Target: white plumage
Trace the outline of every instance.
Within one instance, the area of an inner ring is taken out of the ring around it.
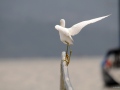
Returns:
[[[63,43],[69,45],[73,44],[73,41],[72,36],[73,36],[79,33],[85,26],[89,24],[94,23],[103,19],[111,15],[107,15],[105,16],[104,16],[93,19],[85,21],[83,21],[74,25],[70,28],[65,28],[65,20],[63,19],[60,20],[60,25],[56,25],[55,28],[55,29],[59,31],[60,39]]]

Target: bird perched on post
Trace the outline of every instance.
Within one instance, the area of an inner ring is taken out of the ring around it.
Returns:
[[[63,19],[60,20],[60,25],[55,25],[55,29],[59,31],[60,39],[64,44],[67,44],[66,54],[66,58],[68,56],[69,58],[68,51],[68,47],[71,47],[69,46],[73,44],[73,40],[72,36],[77,35],[86,25],[94,23],[103,19],[111,15],[107,15],[105,16],[104,16],[96,18],[89,20],[83,21],[76,24],[69,28],[66,28],[65,25],[65,20]],[[69,61],[68,62],[69,64]]]

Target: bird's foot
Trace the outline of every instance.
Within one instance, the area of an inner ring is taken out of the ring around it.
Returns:
[[[66,52],[65,60],[63,61],[65,61],[67,66],[68,66],[70,62],[70,58],[72,54],[72,50],[71,49],[69,56]]]
[[[70,62],[70,58],[68,54],[66,52],[65,60],[63,61],[65,61],[67,66],[68,66]]]

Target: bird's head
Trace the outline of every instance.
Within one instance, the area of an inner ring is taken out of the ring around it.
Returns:
[[[57,30],[61,32],[67,31],[65,29],[65,28],[59,25],[56,25],[55,28]]]
[[[55,27],[56,30],[59,30],[59,27],[61,26],[57,25]]]

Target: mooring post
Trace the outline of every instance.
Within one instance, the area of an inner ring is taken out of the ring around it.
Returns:
[[[73,90],[73,88],[70,81],[68,69],[67,63],[65,59],[66,55],[66,52],[62,52],[62,58],[60,66],[60,90]]]

